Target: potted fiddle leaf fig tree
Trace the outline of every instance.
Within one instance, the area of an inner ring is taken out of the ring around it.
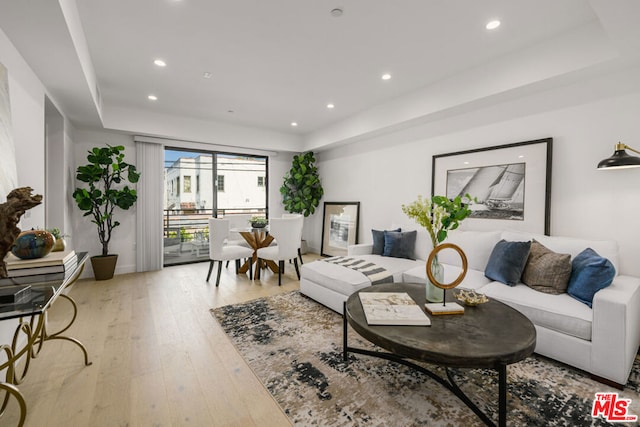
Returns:
[[[307,217],[315,212],[324,193],[321,183],[313,152],[311,151],[293,157],[291,169],[284,177],[284,182],[280,189],[283,199],[283,204],[286,211],[290,213],[296,213],[301,214]],[[301,253],[306,253],[306,243],[303,239],[301,243]]]
[[[121,224],[114,219],[114,212],[116,208],[127,210],[133,206],[137,199],[136,189],[128,187],[127,183],[136,184],[141,176],[134,165],[125,162],[124,155],[125,146],[114,146],[108,145],[104,147],[96,147],[89,151],[87,156],[88,164],[77,167],[76,179],[87,184],[85,188],[78,187],[72,194],[79,208],[85,212],[83,216],[92,216],[91,222],[96,224],[99,240],[102,246],[102,251],[101,255],[91,257],[95,280],[106,280],[113,277],[118,255],[109,253],[109,244],[111,240],[113,230]]]

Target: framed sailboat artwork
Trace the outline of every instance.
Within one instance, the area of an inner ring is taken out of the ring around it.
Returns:
[[[550,227],[552,138],[541,139],[436,155],[432,158],[432,195],[445,195],[450,198],[467,194],[476,199],[471,205],[472,214],[464,222],[464,229],[483,230],[495,230],[508,229],[550,235]]]

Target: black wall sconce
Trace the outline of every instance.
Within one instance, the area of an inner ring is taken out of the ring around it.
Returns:
[[[624,150],[629,150],[634,152],[640,154],[640,151],[639,151],[619,142],[615,146],[615,151],[613,155],[599,162],[597,168],[600,170],[607,170],[629,168],[640,167],[640,157],[630,155]]]

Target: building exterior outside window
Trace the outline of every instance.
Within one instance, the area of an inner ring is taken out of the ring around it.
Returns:
[[[164,210],[205,209],[213,209],[216,200],[217,209],[223,212],[243,212],[266,209],[267,203],[267,159],[263,157],[244,156],[218,153],[215,157],[211,154],[202,152],[174,151],[169,150],[172,157],[171,161],[166,161],[165,172],[166,188]],[[216,163],[214,168],[213,163],[214,159]]]

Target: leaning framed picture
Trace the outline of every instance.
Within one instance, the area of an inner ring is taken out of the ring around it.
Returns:
[[[478,201],[470,203],[472,214],[465,221],[465,228],[480,230],[491,230],[509,229],[549,235],[550,227],[552,138],[541,139],[444,154],[434,155],[432,159],[432,195],[446,195],[449,199],[468,194]]]
[[[324,207],[321,251],[321,255],[326,256],[343,256],[347,254],[348,246],[358,242],[359,214],[360,202],[325,202]]]

